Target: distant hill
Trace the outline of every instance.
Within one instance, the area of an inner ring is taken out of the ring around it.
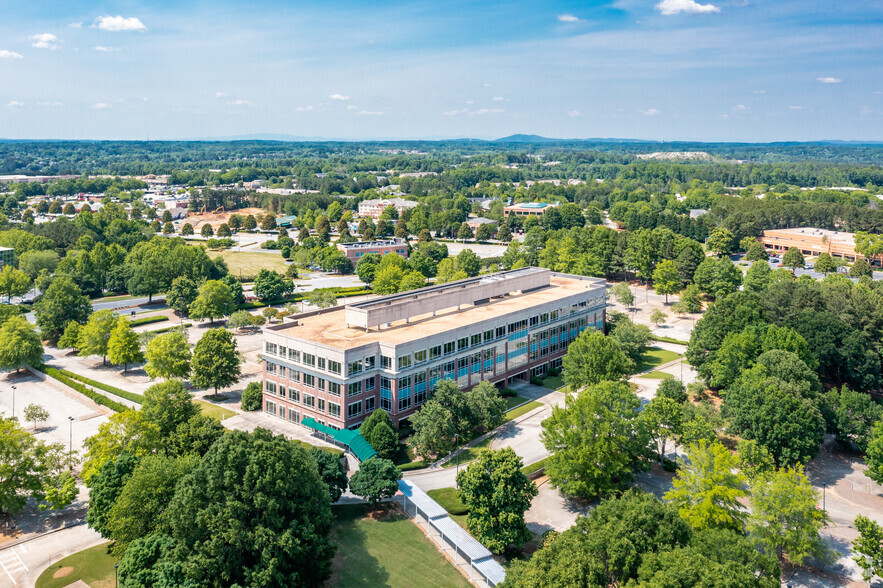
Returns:
[[[549,138],[533,134],[514,134],[509,136],[497,139],[492,142],[501,143],[555,143],[564,142],[568,140],[553,138]]]

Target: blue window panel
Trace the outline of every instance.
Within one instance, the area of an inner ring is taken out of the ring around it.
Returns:
[[[381,392],[381,397],[383,398],[387,398],[387,399],[391,398],[391,391],[388,389],[382,389]]]
[[[532,342],[530,346],[530,350],[532,351],[536,351],[537,349],[537,344],[536,342]]]
[[[463,368],[458,370],[457,375],[458,378],[463,377],[468,375],[468,368]]]
[[[541,347],[545,348],[549,346],[549,340],[547,339],[541,341]]]
[[[489,360],[484,362],[484,368],[487,369],[488,369],[492,367],[494,363],[493,360]]]
[[[426,391],[426,382],[418,384],[415,387],[415,392],[417,393]]]
[[[410,397],[411,393],[411,387],[407,387],[409,388],[405,388],[398,390],[398,396],[399,398],[403,398]]]
[[[432,379],[429,381],[429,385],[430,389],[434,388],[441,379],[439,378],[434,378],[436,379]]]
[[[471,372],[474,373],[479,373],[481,370],[481,364],[473,364],[471,368]]]

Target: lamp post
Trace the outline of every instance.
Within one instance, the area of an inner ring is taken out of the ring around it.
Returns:
[[[456,465],[455,484],[458,489],[458,482],[456,481],[456,477],[458,477],[459,469],[459,434],[455,432],[455,442],[457,446],[456,461]]]
[[[12,417],[14,420],[15,416],[15,399],[16,387],[17,386],[13,385],[11,386],[12,392]]]
[[[115,587],[119,586],[118,585],[118,570],[119,564],[115,564],[114,566],[115,572]]]
[[[823,511],[826,511],[826,488],[827,484],[823,482]]]
[[[68,417],[69,421],[69,470],[72,470],[72,425],[74,418],[70,416]]]

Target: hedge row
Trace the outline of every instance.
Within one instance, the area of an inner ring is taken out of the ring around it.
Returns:
[[[54,368],[45,367],[40,370],[60,382],[75,390],[99,404],[107,407],[116,412],[122,412],[130,408],[103,395],[97,393],[83,385],[67,377],[58,370]]]
[[[105,384],[66,370],[57,370],[67,378],[77,380],[92,387],[97,388],[139,404],[143,403],[143,396],[138,394],[133,393]]]
[[[147,317],[136,319],[131,321],[131,326],[134,327],[142,325],[154,323],[161,322],[169,320],[170,319],[166,316],[159,315],[161,316],[155,316]]]
[[[192,326],[192,323],[185,323],[182,325],[176,325],[167,327],[160,329],[149,331],[141,334],[143,335],[150,334],[150,335],[166,333],[181,328],[182,326],[186,328]]]

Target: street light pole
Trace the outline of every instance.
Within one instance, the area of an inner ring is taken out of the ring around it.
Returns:
[[[118,587],[118,570],[119,564],[115,564],[114,566],[115,572],[115,587]]]
[[[69,470],[72,470],[72,425],[74,418],[70,416],[68,417],[69,421]]]
[[[11,386],[12,392],[12,417],[14,420],[15,416],[15,399],[16,387],[17,386],[13,385]]]
[[[456,480],[456,477],[458,477],[459,469],[459,434],[455,432],[455,442],[457,446],[456,461],[456,465],[455,484],[458,488],[458,484]]]
[[[823,483],[823,511],[827,510],[826,509],[826,483]]]

